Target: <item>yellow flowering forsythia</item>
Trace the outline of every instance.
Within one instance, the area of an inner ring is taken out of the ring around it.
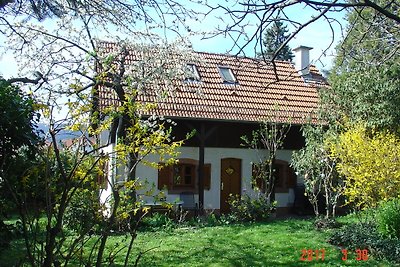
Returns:
[[[400,139],[395,135],[387,131],[380,132],[376,131],[367,131],[365,127],[357,124],[354,128],[340,134],[336,142],[330,142],[331,157],[337,158],[337,170],[345,177],[346,185],[344,194],[347,198],[348,204],[353,204],[358,208],[364,209],[377,206],[379,201],[385,201],[391,198],[398,197],[400,190]]]

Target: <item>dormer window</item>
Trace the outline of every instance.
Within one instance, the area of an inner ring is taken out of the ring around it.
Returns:
[[[219,70],[221,77],[225,83],[236,83],[237,81],[232,71],[229,67],[219,67]]]
[[[195,64],[187,64],[186,67],[186,77],[185,81],[200,81],[200,77],[199,73]]]

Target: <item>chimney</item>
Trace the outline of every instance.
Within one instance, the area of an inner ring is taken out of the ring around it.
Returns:
[[[293,50],[295,54],[295,67],[299,74],[303,76],[308,75],[310,71],[309,66],[310,68],[310,64],[309,51],[314,48],[305,46],[300,46],[298,47],[293,49]]]

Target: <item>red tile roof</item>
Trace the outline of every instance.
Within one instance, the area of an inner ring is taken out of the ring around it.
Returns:
[[[283,61],[276,61],[275,72],[273,64],[250,58],[200,52],[197,52],[201,62],[197,67],[201,78],[200,82],[181,81],[177,86],[176,91],[161,101],[156,109],[155,114],[173,118],[183,118],[232,121],[255,122],[262,120],[273,120],[279,122],[291,122],[297,124],[302,124],[312,118],[318,103],[318,95],[317,91],[320,86],[327,86],[326,81],[313,65],[310,69],[310,74],[307,78],[299,75],[292,63]],[[229,66],[238,81],[234,84],[224,83],[217,66]],[[104,88],[100,94],[101,102],[104,106],[113,94]],[[139,100],[146,103],[156,101],[156,95],[140,94]]]

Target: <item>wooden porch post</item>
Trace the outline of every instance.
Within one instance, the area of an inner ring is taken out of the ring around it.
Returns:
[[[199,141],[199,153],[198,176],[198,184],[199,206],[199,215],[203,215],[204,213],[204,176],[205,146],[205,142],[209,136],[211,136],[213,132],[217,129],[217,125],[212,127],[206,131],[206,127],[205,122],[201,122],[199,128],[194,128],[192,124],[186,123],[187,127],[192,130],[196,129],[196,136]]]
[[[199,215],[203,215],[204,211],[204,164],[205,144],[206,135],[205,132],[205,127],[204,123],[201,123],[200,130],[200,134],[198,135],[200,143],[199,148],[199,155],[198,176],[198,187],[199,193],[198,191],[199,197]]]

